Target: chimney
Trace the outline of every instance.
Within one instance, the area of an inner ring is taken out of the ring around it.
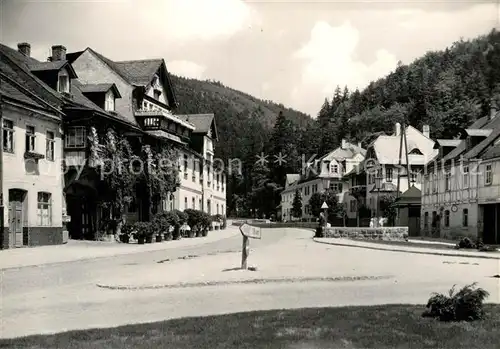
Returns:
[[[423,132],[422,132],[424,135],[425,136],[428,138],[430,138],[430,126],[428,125],[423,125]]]
[[[62,61],[66,60],[66,47],[65,47],[61,45],[54,45],[56,46],[52,46],[52,61]]]
[[[28,57],[30,57],[30,55],[31,47],[29,43],[23,42],[25,43],[20,43],[17,45],[18,49],[18,53],[19,52]]]
[[[342,139],[341,142],[341,149],[346,149],[347,147],[347,143],[345,139]]]
[[[398,121],[395,125],[395,136],[400,136],[401,134],[401,125]]]

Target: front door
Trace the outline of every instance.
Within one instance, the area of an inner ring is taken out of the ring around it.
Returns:
[[[23,246],[23,203],[25,196],[25,192],[20,190],[9,190],[9,226],[10,236],[9,243],[10,247],[19,247]]]

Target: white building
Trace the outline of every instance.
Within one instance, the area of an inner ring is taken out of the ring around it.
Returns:
[[[349,211],[350,203],[354,198],[349,195],[343,176],[347,173],[351,171],[364,160],[366,152],[359,144],[355,145],[350,143],[345,140],[342,140],[341,146],[318,159],[305,170],[303,175],[297,174],[288,174],[284,190],[281,194],[281,201],[282,219],[287,220],[298,218],[315,219],[312,214],[308,203],[312,195],[317,192],[322,192],[328,189],[335,191],[338,196],[339,202],[343,204],[347,210],[349,218],[355,218],[356,214]],[[291,217],[292,205],[296,190],[300,191],[302,198],[302,217]]]

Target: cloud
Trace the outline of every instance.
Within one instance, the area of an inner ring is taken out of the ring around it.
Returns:
[[[195,63],[190,61],[182,60],[177,60],[175,61],[168,62],[167,67],[170,73],[181,76],[189,78],[202,79],[204,78],[204,74],[206,67]]]
[[[154,6],[143,6],[142,15],[153,25],[162,29],[165,36],[176,41],[191,40],[208,40],[222,38],[226,38],[243,29],[251,26],[256,18],[256,14],[245,2],[238,0],[219,0],[215,1],[199,0],[154,0]]]
[[[376,60],[368,64],[356,60],[354,55],[359,41],[359,32],[348,21],[338,27],[334,27],[323,21],[318,21],[312,29],[309,41],[294,53],[294,57],[304,61],[300,84],[294,93],[300,93],[312,88],[312,91],[331,94],[337,85],[343,86],[347,85],[350,89],[363,88],[371,81],[387,74],[396,68],[397,58],[389,52],[381,48],[376,51]]]

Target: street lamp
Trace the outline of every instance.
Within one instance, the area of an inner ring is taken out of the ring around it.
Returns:
[[[379,217],[379,199],[380,191],[382,183],[382,176],[380,176],[377,174],[374,179],[375,182],[374,189],[376,189],[377,194],[376,199],[376,215],[375,226],[378,227]]]

